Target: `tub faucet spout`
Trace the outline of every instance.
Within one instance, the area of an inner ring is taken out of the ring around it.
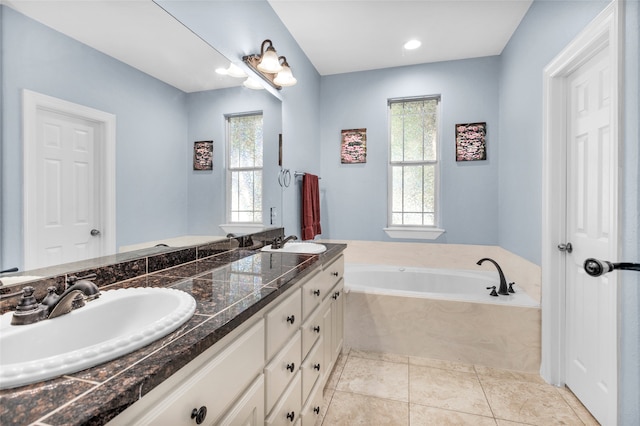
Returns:
[[[508,285],[506,279],[502,270],[498,263],[494,260],[490,258],[481,258],[477,263],[477,265],[481,265],[484,261],[488,261],[494,264],[498,271],[500,280],[498,294],[503,295],[509,295]]]

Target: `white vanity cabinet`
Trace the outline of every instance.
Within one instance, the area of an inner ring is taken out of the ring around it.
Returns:
[[[286,290],[279,299],[203,353],[110,422],[111,425],[226,425],[287,425],[298,426],[313,425],[321,412],[324,386],[333,365],[342,348],[344,311],[343,292],[344,257],[341,255],[328,265],[318,267],[299,283]],[[207,414],[203,416],[203,406]]]
[[[109,425],[152,425],[191,426],[197,424],[211,425],[216,424],[223,414],[229,410],[251,392],[257,392],[251,384],[257,381],[259,389],[264,363],[264,349],[265,335],[264,320],[260,318],[254,324],[243,330],[236,336],[229,335],[228,344],[214,345],[122,413],[111,421]],[[256,414],[260,419],[264,418],[264,408],[259,412],[264,405],[264,401],[256,407]],[[263,391],[260,396],[263,401]]]

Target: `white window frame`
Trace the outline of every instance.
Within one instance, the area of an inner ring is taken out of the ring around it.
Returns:
[[[232,167],[230,163],[231,147],[230,120],[234,118],[259,115],[263,117],[263,126],[264,124],[264,117],[262,111],[251,111],[241,113],[225,114],[226,138],[226,210],[227,224],[244,224],[253,225],[257,224],[262,225],[264,218],[264,137],[263,132],[263,161],[261,167]],[[232,215],[232,173],[241,171],[260,171],[262,176],[262,181],[263,187],[260,196],[260,204],[262,208],[260,221],[234,221]]]
[[[440,221],[440,173],[441,151],[441,95],[426,95],[422,96],[397,98],[388,99],[387,109],[388,137],[388,167],[387,202],[388,206],[387,221],[387,227],[383,229],[390,238],[419,239],[428,240],[432,240],[437,238],[446,231],[439,227]],[[431,100],[433,99],[437,100],[437,116],[436,157],[435,161],[405,162],[391,162],[391,105],[395,103],[418,101],[419,100]],[[434,164],[434,225],[400,225],[392,223],[393,201],[393,167],[402,164],[412,165],[429,164]]]

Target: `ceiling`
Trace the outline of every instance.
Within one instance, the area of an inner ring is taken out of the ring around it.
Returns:
[[[533,0],[269,0],[271,6],[321,75],[325,75],[442,61],[496,55],[500,54]],[[235,86],[242,82],[231,77],[218,75],[212,70],[229,65],[225,58],[150,0],[0,0],[5,4],[38,21],[184,91],[190,92]],[[413,37],[423,42],[421,48],[411,51],[403,49],[403,44]]]
[[[267,0],[321,75],[335,74],[417,64],[496,55],[500,54],[530,6],[531,0],[321,0]],[[403,49],[403,44],[410,39],[419,39],[422,43],[422,47],[411,51]]]

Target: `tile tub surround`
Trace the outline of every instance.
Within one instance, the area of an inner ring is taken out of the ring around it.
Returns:
[[[491,304],[393,296],[350,292],[346,294],[345,347],[368,351],[384,352],[454,361],[529,372],[539,372],[541,347],[540,334],[541,309]]]
[[[597,422],[569,390],[546,384],[538,374],[525,373],[470,364],[444,361],[433,359],[351,350],[340,355],[324,390],[324,409],[321,414],[323,420],[316,422],[317,426],[335,426],[359,424],[391,425],[396,426],[420,424],[444,426],[451,425],[493,426],[540,425],[576,425],[598,426]]]
[[[329,262],[346,248],[340,244],[328,244],[328,250],[320,255],[303,255],[287,253],[263,253],[256,250],[234,249],[174,266],[155,273],[143,275],[102,287],[103,290],[125,287],[172,287],[188,292],[196,299],[197,305],[195,315],[180,328],[164,338],[127,355],[80,372],[43,382],[12,389],[0,391],[0,424],[4,426],[33,424],[44,425],[104,424],[135,402],[196,357],[278,298],[284,292],[323,262]]]

